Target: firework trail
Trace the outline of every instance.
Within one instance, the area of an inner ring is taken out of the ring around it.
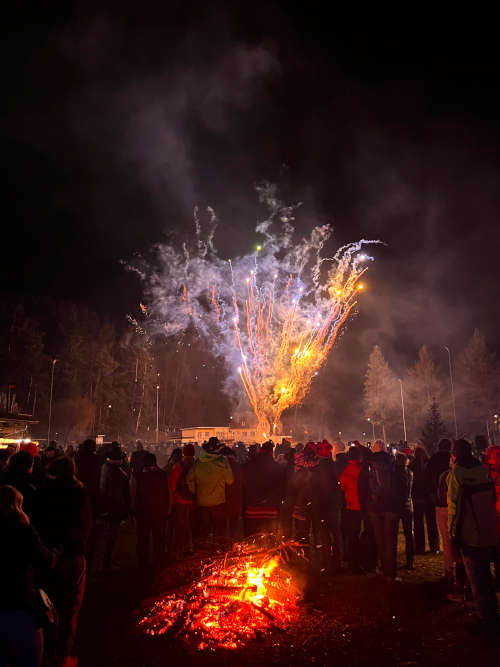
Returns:
[[[322,366],[342,327],[356,305],[358,293],[364,288],[361,278],[371,257],[362,251],[363,246],[380,242],[363,240],[343,246],[330,258],[321,257],[321,251],[333,232],[329,225],[316,226],[308,239],[294,240],[294,214],[297,206],[286,206],[277,198],[275,186],[267,183],[257,188],[260,200],[268,206],[268,218],[255,227],[264,240],[251,254],[227,260],[218,257],[214,242],[217,219],[213,210],[208,208],[209,219],[205,233],[197,208],[194,215],[196,236],[194,251],[184,244],[181,253],[169,244],[156,246],[158,262],[155,270],[143,263],[132,267],[146,284],[147,325],[151,332],[173,336],[194,325],[205,338],[215,354],[224,358],[234,377],[239,377],[258,421],[259,439],[270,437],[278,428],[281,415],[288,408],[302,402],[309,390],[312,379]]]

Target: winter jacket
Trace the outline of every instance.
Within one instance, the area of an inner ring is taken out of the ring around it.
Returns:
[[[427,465],[421,466],[419,460],[415,459],[408,466],[409,470],[413,473],[413,477],[412,498],[414,502],[424,502],[430,495],[427,469]]]
[[[229,462],[226,457],[218,454],[203,451],[198,459],[197,458],[187,474],[187,481],[190,491],[195,494],[198,505],[205,507],[211,507],[222,504],[226,502],[226,485],[233,484],[234,478]]]
[[[344,494],[346,507],[347,510],[360,510],[361,508],[359,481],[363,465],[361,461],[349,460],[348,464],[340,476],[339,480],[341,488]]]
[[[450,472],[450,468],[447,468],[440,476],[439,480],[437,493],[436,500],[436,505],[439,507],[447,507],[448,480],[448,477]]]
[[[45,485],[40,494],[39,531],[43,542],[49,547],[62,547],[64,556],[75,556],[85,554],[87,541],[92,525],[92,514],[89,496],[85,488],[78,482],[72,480],[54,479],[48,478]]]
[[[41,584],[41,580],[46,572],[55,562],[55,555],[43,546],[37,533],[31,525],[25,525],[15,517],[0,517],[0,533],[2,537],[2,546],[0,550],[0,570],[3,574],[0,578],[0,610],[35,610],[37,591]]]
[[[467,467],[456,464],[452,466],[448,480],[448,492],[447,496],[448,508],[448,523],[451,537],[461,546],[487,547],[495,546],[497,542],[495,504],[496,500],[494,485],[489,476],[487,469],[481,465],[477,459],[472,459],[472,463]]]
[[[167,473],[156,466],[143,467],[141,473],[137,478],[133,477],[131,482],[132,498],[132,505],[136,518],[143,521],[158,521],[167,517],[169,508],[169,494]]]
[[[94,514],[98,513],[100,495],[99,490],[101,467],[101,460],[97,454],[90,452],[77,452],[75,456],[75,461],[77,472],[77,476],[87,489],[90,499]]]
[[[130,469],[133,474],[138,475],[142,472],[143,467],[144,463],[144,457],[148,452],[145,450],[137,450],[132,453],[130,461]]]
[[[171,508],[175,504],[186,504],[193,505],[195,497],[191,492],[187,484],[187,475],[195,460],[188,460],[184,459],[174,465],[168,478],[168,483],[169,487]]]
[[[399,498],[398,502],[399,508],[399,516],[409,512],[413,511],[412,495],[413,473],[407,467],[395,467],[398,489],[398,494]]]
[[[102,510],[111,518],[117,520],[121,520],[127,517],[130,511],[130,491],[128,477],[124,470],[118,464],[107,462],[101,468],[100,489]]]
[[[243,495],[243,472],[242,465],[231,457],[228,458],[233,473],[234,479],[234,483],[226,487],[226,505],[228,518],[235,519],[242,515]]]
[[[427,490],[433,503],[437,505],[438,484],[442,473],[449,468],[450,462],[450,453],[446,451],[439,451],[432,455],[427,464],[425,472],[426,476],[426,484]]]
[[[369,512],[399,512],[399,497],[396,471],[394,462],[391,456],[385,452],[377,452],[370,457],[368,467],[368,477],[366,497],[366,510]]]
[[[285,468],[274,461],[271,453],[259,452],[257,456],[246,464],[243,469],[243,495],[245,510],[245,515],[249,518],[266,518],[273,519],[277,518],[279,509],[285,494]]]
[[[341,510],[344,505],[344,495],[340,486],[337,471],[337,466],[330,457],[320,457],[318,466],[313,473],[313,500],[321,510]]]

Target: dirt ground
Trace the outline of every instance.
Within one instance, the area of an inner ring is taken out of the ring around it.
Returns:
[[[136,630],[136,618],[144,591],[134,561],[134,533],[129,529],[124,533],[118,550],[123,569],[107,578],[89,582],[81,616],[78,646],[81,667],[115,666],[132,667],[153,667],[183,665],[261,665],[381,665],[385,666],[442,665],[487,667],[500,665],[500,637],[488,638],[472,636],[464,627],[474,609],[447,601],[440,579],[442,575],[442,557],[433,555],[417,556],[414,571],[398,570],[403,582],[399,584],[388,584],[376,575],[354,576],[348,574],[322,579],[302,606],[298,621],[284,633],[275,633],[242,649],[229,651],[199,651],[189,648],[180,640],[143,637]],[[180,585],[191,575],[186,569],[173,567],[165,573],[163,584]]]

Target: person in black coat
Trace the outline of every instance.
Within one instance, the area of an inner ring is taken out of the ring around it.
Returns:
[[[429,487],[429,478],[427,467],[429,459],[424,446],[418,445],[415,450],[415,459],[410,463],[409,468],[413,474],[413,485],[412,494],[414,513],[415,552],[418,554],[425,554],[425,540],[424,517],[427,527],[427,536],[430,553],[435,553],[439,551],[439,538],[437,526],[436,513],[435,496],[433,501]],[[436,484],[435,492],[437,492],[437,482]]]
[[[271,532],[277,529],[279,512],[284,495],[285,477],[285,469],[273,460],[273,443],[269,441],[264,443],[254,458],[250,458],[243,468],[243,493],[244,515],[244,527],[246,536],[262,532]]]
[[[366,499],[366,507],[376,540],[378,556],[381,563],[382,573],[390,581],[396,581],[397,549],[397,531],[400,502],[398,488],[397,475],[393,458],[387,453],[385,441],[377,440],[372,445],[372,455],[369,460]]]
[[[335,574],[340,569],[344,553],[344,546],[342,528],[342,511],[344,503],[344,495],[340,487],[337,469],[337,463],[332,460],[332,446],[325,440],[316,444],[316,449],[318,457],[318,466],[312,469],[311,484],[311,490],[313,526],[313,534],[315,538],[315,544],[321,544],[320,552],[322,569],[329,574]]]
[[[2,574],[0,581],[0,665],[12,664],[40,666],[43,658],[43,632],[38,600],[38,589],[47,573],[56,561],[56,554],[44,547],[36,531],[31,525],[28,515],[22,510],[23,498],[21,494],[15,487],[5,485],[0,487],[0,533],[2,541],[0,552],[0,570]]]
[[[128,477],[122,466],[123,462],[123,453],[119,444],[115,441],[107,452],[107,459],[101,469],[100,486],[100,504],[105,520],[104,550],[102,567],[104,572],[112,570],[112,557],[119,535],[121,522],[130,516],[130,489]]]
[[[402,522],[405,539],[406,569],[413,569],[414,557],[413,513],[412,492],[413,474],[408,468],[409,458],[403,453],[396,453],[396,470],[398,477],[399,501],[399,507],[398,526],[400,521]]]
[[[442,473],[449,468],[451,456],[451,441],[448,439],[443,439],[439,442],[438,451],[431,456],[426,466],[427,488],[431,501],[434,506],[438,506],[438,487],[440,478]]]
[[[137,546],[136,550],[139,566],[144,572],[150,565],[154,576],[160,568],[165,549],[166,522],[169,510],[169,498],[168,477],[166,472],[157,466],[156,456],[149,452],[145,452],[141,472],[138,476],[133,475],[131,483],[131,502],[137,526]],[[152,558],[150,558],[150,542],[151,538],[153,546]]]
[[[74,664],[74,647],[78,618],[84,594],[86,577],[86,548],[92,522],[92,516],[89,496],[82,483],[77,479],[74,461],[67,457],[59,457],[48,467],[46,483],[40,494],[40,502],[41,508],[39,525],[42,538],[47,546],[60,548],[62,552],[54,569],[50,580],[48,592],[58,610],[59,618],[57,654],[63,664]]]

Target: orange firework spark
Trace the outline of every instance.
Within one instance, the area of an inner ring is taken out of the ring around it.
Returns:
[[[343,325],[356,305],[356,294],[363,287],[358,281],[366,269],[353,262],[350,255],[341,258],[335,270],[330,270],[327,284],[322,287],[322,293],[328,295],[318,300],[312,294],[305,294],[298,278],[288,274],[282,293],[278,292],[266,282],[260,288],[254,275],[247,282],[247,298],[243,301],[244,317],[241,323],[237,296],[233,294],[235,341],[241,355],[242,363],[238,370],[244,388],[259,423],[259,437],[268,437],[276,428],[282,414],[286,409],[303,401],[309,390],[312,380],[324,363]]]

